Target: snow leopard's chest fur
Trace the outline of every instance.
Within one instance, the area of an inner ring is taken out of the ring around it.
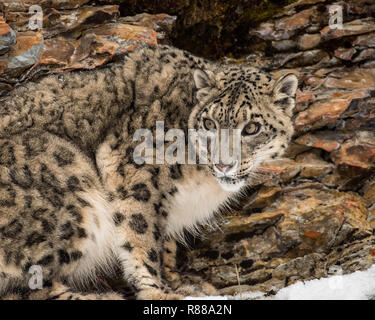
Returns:
[[[167,229],[167,233],[176,236],[180,236],[184,228],[189,231],[195,233],[198,231],[197,227],[201,224],[215,224],[213,217],[214,214],[219,212],[231,198],[235,193],[227,191],[222,189],[216,180],[211,174],[204,171],[195,171],[185,180],[176,183],[177,192],[171,200],[168,206],[169,211],[173,214],[168,218]]]

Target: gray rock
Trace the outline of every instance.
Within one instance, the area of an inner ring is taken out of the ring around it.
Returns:
[[[29,49],[23,52],[16,56],[11,57],[8,63],[8,67],[9,69],[13,69],[31,66],[35,64],[38,60],[38,59],[43,47],[43,39],[42,41],[36,44]]]
[[[0,54],[4,54],[9,51],[10,47],[16,44],[17,42],[17,40],[15,32],[14,32],[11,28],[9,32],[5,34],[0,36]]]

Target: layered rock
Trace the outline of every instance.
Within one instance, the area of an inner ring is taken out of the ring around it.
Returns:
[[[158,41],[166,43],[175,23],[175,17],[165,14],[152,15],[142,14],[131,17],[120,17],[119,5],[85,6],[86,1],[56,1],[56,3],[49,1],[33,1],[5,1],[1,4],[3,17],[0,22],[0,96],[13,88],[17,83],[28,80],[33,80],[42,75],[77,69],[92,69],[115,59],[120,55],[144,45],[157,45]],[[30,7],[36,4],[42,7],[41,24],[40,30],[35,20],[37,11],[29,13]],[[30,27],[30,21],[34,21],[34,27]]]
[[[360,268],[367,268],[374,262],[373,249],[375,239],[372,235],[373,230],[367,218],[366,202],[358,194],[330,189],[319,183],[301,181],[297,186],[279,187],[262,187],[255,198],[248,203],[242,211],[233,213],[226,217],[221,232],[213,233],[194,250],[188,253],[189,265],[192,270],[204,275],[218,286],[226,288],[222,292],[228,292],[227,287],[237,287],[238,283],[253,286],[252,291],[260,290],[265,291],[277,290],[298,280],[311,279],[328,275],[330,268],[341,267],[344,273],[356,271]],[[349,260],[341,251],[355,243],[363,245],[360,258]]]
[[[374,58],[375,21],[371,16],[375,11],[375,4],[371,1],[353,1],[339,2],[320,0],[298,1],[286,7],[282,13],[249,31],[250,39],[254,39],[253,53],[239,60],[268,70],[276,77],[288,72],[296,73],[300,80],[294,119],[296,134],[287,154],[288,159],[274,161],[263,165],[259,184],[244,201],[245,205],[242,209],[224,218],[223,233],[210,233],[207,237],[211,241],[204,241],[187,255],[191,271],[202,274],[221,288],[224,294],[259,290],[271,294],[279,289],[296,281],[329,276],[338,271],[348,273],[365,269],[375,262],[374,232],[375,216],[374,178],[375,172],[375,87]],[[331,28],[328,24],[330,17],[329,7],[333,5],[341,5],[343,9],[343,29]]]
[[[147,44],[171,43],[209,57],[230,53],[223,60],[236,63],[241,62],[267,70],[275,77],[290,72],[296,73],[300,80],[294,119],[296,133],[284,159],[279,159],[263,164],[256,180],[236,208],[222,216],[222,231],[204,230],[207,240],[195,239],[192,250],[181,250],[181,271],[201,275],[221,289],[223,294],[260,290],[270,294],[295,281],[324,277],[338,272],[347,273],[365,269],[375,262],[375,19],[375,5],[372,0],[333,1],[329,0],[302,0],[281,8],[292,1],[285,1],[276,6],[269,1],[168,1],[164,2],[144,1],[100,0],[95,3],[87,0],[39,1],[32,0],[14,1],[3,0],[1,4],[0,29],[0,95],[5,94],[23,81],[32,81],[45,74],[65,72],[76,69],[91,69],[114,60],[126,52]],[[43,8],[43,28],[30,30],[28,23],[35,12],[29,13],[30,7],[36,4]],[[331,28],[328,24],[331,17],[330,8],[334,5],[343,7],[343,28]]]

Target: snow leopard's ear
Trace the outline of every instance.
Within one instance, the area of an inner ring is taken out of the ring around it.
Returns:
[[[295,98],[298,85],[298,80],[295,74],[289,73],[279,78],[275,83],[273,89],[273,103],[283,109],[287,114],[291,116],[295,105]]]
[[[198,89],[197,94],[197,99],[200,100],[204,99],[210,92],[210,90],[214,88],[215,86],[215,78],[213,72],[209,71],[210,70],[204,71],[200,69],[196,69],[193,73],[193,76],[196,87]]]

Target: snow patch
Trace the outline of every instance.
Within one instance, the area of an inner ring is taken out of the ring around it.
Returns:
[[[302,282],[302,280],[293,284],[278,291],[277,295],[265,297],[263,292],[248,292],[231,296],[227,295],[223,296],[195,297],[187,297],[186,300],[252,300],[256,299],[277,300],[375,300],[375,264],[372,267],[365,271],[358,271],[350,274],[342,275],[333,275],[326,278],[316,279]]]
[[[342,275],[336,275],[325,278],[318,279],[302,282],[301,281],[280,290],[274,297],[270,297],[271,299],[282,300],[369,300],[375,299],[375,264],[372,267],[365,271],[358,271],[350,274]]]

